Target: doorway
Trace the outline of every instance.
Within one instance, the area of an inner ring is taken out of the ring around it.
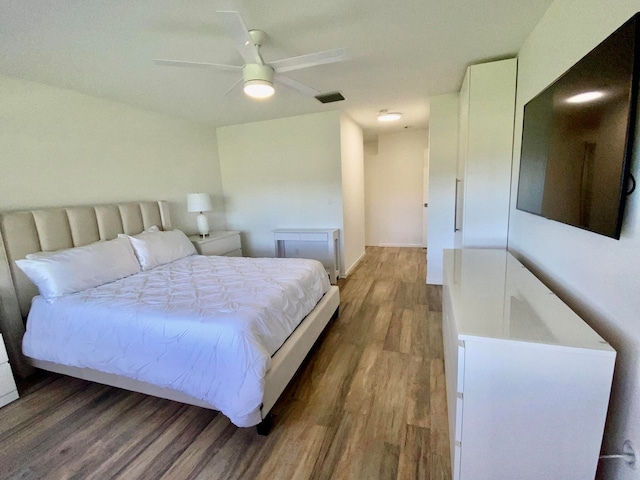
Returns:
[[[365,169],[365,244],[369,246],[410,247],[426,247],[426,217],[428,208],[423,205],[428,202],[428,191],[425,193],[425,184],[428,190],[428,168],[427,162],[428,129],[409,129],[397,132],[381,134],[374,138],[365,140],[364,153]]]

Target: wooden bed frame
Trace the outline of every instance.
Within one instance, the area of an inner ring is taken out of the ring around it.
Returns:
[[[39,293],[37,289],[16,265],[14,261],[23,258],[28,254],[43,251],[52,251],[85,245],[98,241],[114,239],[121,233],[134,235],[155,224],[164,230],[171,229],[168,204],[164,201],[154,201],[61,208],[53,208],[0,214],[0,328],[5,340],[10,362],[15,373],[24,378],[34,372],[34,367],[121,388],[211,409],[212,405],[175,390],[164,388],[129,378],[85,368],[72,367],[25,357],[22,353],[21,343],[32,298]],[[272,357],[271,367],[265,377],[265,388],[261,410],[262,424],[258,426],[258,431],[265,434],[268,430],[268,414],[282,392],[331,318],[337,315],[340,301],[338,287],[332,286],[281,347]]]

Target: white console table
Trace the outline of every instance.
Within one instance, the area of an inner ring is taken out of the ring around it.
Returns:
[[[274,231],[275,250],[276,256],[281,258],[286,257],[313,258],[322,262],[327,271],[332,284],[336,284],[340,273],[339,269],[340,255],[339,229],[278,229]],[[294,247],[287,249],[287,241],[291,244],[294,242],[318,242],[321,248],[315,253],[308,254],[306,250],[301,256]]]
[[[609,399],[616,352],[578,316],[509,253],[503,250],[444,250],[443,332],[453,480],[540,479],[580,480],[595,477]]]

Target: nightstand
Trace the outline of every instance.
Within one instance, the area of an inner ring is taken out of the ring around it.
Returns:
[[[0,407],[1,407],[19,398],[16,386],[8,359],[5,346],[1,334],[0,335]]]
[[[242,257],[240,233],[237,231],[218,231],[216,232],[211,232],[207,237],[203,238],[197,234],[189,237],[199,254],[204,255],[229,256],[236,257]]]

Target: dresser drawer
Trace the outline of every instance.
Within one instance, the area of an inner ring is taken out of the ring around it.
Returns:
[[[275,232],[274,235],[274,239],[276,240],[289,241],[294,241],[302,239],[301,238],[301,234],[299,233],[281,232]]]
[[[19,397],[17,390],[14,390],[4,395],[0,395],[0,407],[6,405],[11,402],[18,399]]]
[[[457,355],[458,355],[457,370],[456,390],[459,394],[464,392],[464,385],[465,363],[465,347],[463,341],[459,341]]]
[[[0,364],[4,363],[8,361],[8,358],[5,346],[1,334],[0,337]]]
[[[12,373],[9,363],[2,363],[0,366],[0,396],[3,396],[17,389]]]
[[[461,442],[462,438],[462,431],[463,409],[463,394],[459,393],[456,396],[455,424],[455,434],[454,438],[455,442]]]
[[[452,461],[453,470],[452,475],[453,480],[459,480],[460,478],[461,451],[461,442],[455,442],[455,446]]]
[[[300,236],[300,240],[303,241],[316,241],[327,242],[328,240],[328,234],[323,232],[319,232],[321,233],[301,233]]]

